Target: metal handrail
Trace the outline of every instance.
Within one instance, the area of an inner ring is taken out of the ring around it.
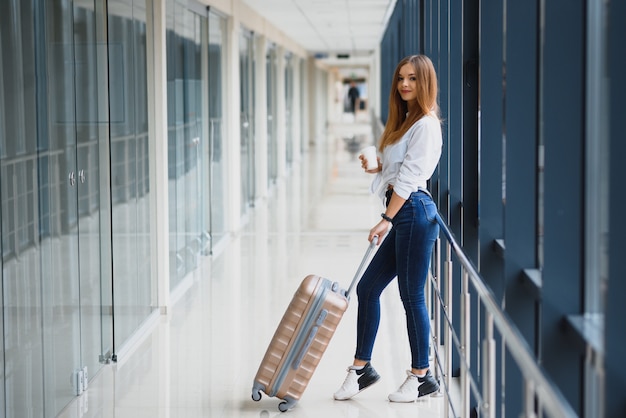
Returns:
[[[443,344],[439,338],[440,326],[440,314],[435,310],[435,324],[432,332],[437,361],[439,364],[438,344],[444,346],[445,363],[436,367],[436,376],[442,369],[444,378],[448,403],[452,406],[449,395],[452,346],[451,330],[452,326],[449,320],[451,316],[452,261],[451,252],[455,255],[462,267],[461,323],[460,340],[456,338],[455,344],[464,357],[461,362],[461,381],[462,417],[469,417],[469,388],[471,376],[469,376],[469,305],[470,301],[468,288],[471,283],[486,310],[483,371],[483,392],[479,398],[483,401],[480,407],[486,417],[495,417],[495,341],[493,335],[493,324],[497,328],[507,349],[519,367],[524,379],[524,417],[535,417],[535,396],[539,399],[538,407],[550,417],[566,418],[579,417],[557,387],[538,364],[525,339],[509,317],[499,306],[492,292],[485,284],[477,270],[469,259],[440,215],[438,213],[437,221],[447,241],[444,275],[446,290],[443,296],[441,290],[440,271],[441,255],[439,239],[436,245],[433,277],[430,283],[435,287],[436,295],[446,318],[446,332]],[[448,417],[448,407],[444,415]]]

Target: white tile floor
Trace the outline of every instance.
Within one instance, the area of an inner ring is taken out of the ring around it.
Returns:
[[[143,338],[115,364],[108,365],[91,381],[89,389],[61,414],[61,418],[92,417],[116,418],[171,417],[270,417],[285,416],[276,409],[280,400],[264,396],[260,402],[251,401],[251,390],[254,376],[276,326],[301,279],[311,272],[336,280],[344,287],[348,285],[367,247],[367,231],[378,221],[381,205],[368,191],[370,176],[363,173],[355,156],[348,153],[342,136],[347,136],[354,127],[344,127],[324,150],[313,149],[291,170],[288,181],[275,185],[271,198],[256,205],[245,228],[217,254],[202,261],[202,266],[187,283],[189,288],[172,306],[169,314],[156,317]],[[383,306],[384,314],[372,362],[382,377],[379,383],[346,402],[333,401],[332,394],[342,383],[354,350],[356,303],[350,306],[297,407],[286,413],[291,417],[347,417],[351,418],[410,417],[443,417],[443,397],[433,397],[411,404],[393,404],[386,397],[403,382],[410,359],[402,309],[396,287],[392,285],[384,294]]]

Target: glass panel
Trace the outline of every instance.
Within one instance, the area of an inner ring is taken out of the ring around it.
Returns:
[[[285,59],[285,102],[286,138],[286,155],[287,163],[289,164],[293,162],[293,140],[294,142],[293,133],[293,84],[294,72],[293,63],[294,59],[291,54],[286,54]]]
[[[167,28],[167,89],[168,111],[168,182],[169,222],[170,280],[174,286],[178,284],[179,271],[184,269],[184,260],[177,255],[184,250],[179,244],[178,230],[177,195],[179,173],[183,171],[180,167],[183,148],[179,146],[179,137],[183,135],[176,123],[183,117],[178,114],[179,108],[182,112],[182,100],[178,95],[182,93],[182,89],[176,80],[182,76],[183,55],[181,51],[180,38],[176,32],[176,26],[182,26],[182,22],[177,24],[181,20],[179,8],[175,2],[169,2],[167,6],[166,24]]]
[[[40,244],[49,246],[50,237],[39,214],[39,206],[50,203],[39,198],[49,189],[37,187],[47,182],[49,177],[46,164],[51,154],[47,144],[37,144],[37,88],[35,57],[35,14],[31,3],[17,0],[0,1],[0,122],[0,225],[2,257],[2,272],[3,344],[2,348],[3,366],[3,392],[0,398],[2,416],[44,416],[43,376],[42,303],[41,273],[49,268],[49,257],[40,257]],[[65,324],[70,332],[76,328],[69,320]],[[73,356],[70,348],[67,357]],[[50,369],[52,375],[58,369]]]
[[[187,38],[185,55],[186,61],[186,73],[184,77],[184,117],[183,121],[185,128],[185,166],[184,171],[185,193],[178,205],[187,205],[184,222],[185,259],[187,273],[197,268],[197,262],[201,248],[200,241],[202,230],[201,225],[202,213],[201,186],[202,165],[200,148],[204,142],[202,120],[203,113],[202,104],[202,92],[206,90],[206,79],[202,73],[202,23],[205,23],[206,19],[188,11],[185,15],[185,25],[187,29]]]
[[[152,299],[157,287],[151,274],[150,235],[149,184],[148,180],[149,170],[148,160],[149,148],[147,91],[146,12],[145,0],[108,0],[108,26],[109,46],[108,55],[111,146],[110,151],[111,167],[112,233],[113,275],[115,330],[115,352],[119,349],[156,308],[156,301]]]
[[[207,89],[207,69],[202,60],[203,53],[206,49],[207,19],[192,12],[184,5],[172,2],[168,4],[167,26],[168,104],[168,134],[170,230],[170,288],[174,289],[188,273],[196,268],[198,258],[207,246],[208,233],[203,214],[203,194],[202,185],[208,180],[202,176],[208,173],[208,168],[203,168],[208,162],[208,154],[203,152],[209,130],[204,124],[207,101],[204,96]]]
[[[267,127],[268,131],[267,135],[268,147],[268,180],[270,184],[275,182],[277,178],[278,165],[277,144],[277,131],[276,126],[277,120],[276,116],[277,110],[276,104],[277,100],[276,96],[277,90],[277,66],[278,66],[276,49],[272,44],[268,49],[266,57],[267,79]]]
[[[254,174],[255,170],[254,127],[254,115],[253,111],[254,107],[254,48],[252,34],[242,28],[240,39],[240,94],[241,98],[240,102],[241,126],[241,171],[242,193],[241,209],[243,215],[253,202],[255,194],[255,187]]]
[[[307,130],[309,121],[308,116],[306,113],[308,109],[308,105],[305,98],[306,96],[304,92],[306,91],[307,70],[306,61],[302,59],[298,59],[299,63],[300,73],[300,83],[298,87],[300,92],[300,101],[299,105],[300,113],[300,144],[300,150],[306,150],[307,148],[306,138],[308,137]]]
[[[41,200],[49,199],[50,235],[41,242],[41,256],[46,277],[43,281],[43,311],[45,412],[47,416],[54,416],[75,397],[75,388],[70,383],[80,361],[79,273],[78,268],[79,257],[76,170],[76,131],[75,72],[81,69],[77,61],[73,35],[75,28],[72,16],[72,3],[68,1],[47,3],[46,20],[48,87],[48,128],[50,140],[49,146],[41,165],[45,170],[40,177],[48,196],[43,196]],[[80,13],[77,7],[73,12]]]
[[[134,170],[136,178],[133,191],[136,203],[137,219],[136,254],[140,260],[134,260],[137,270],[137,297],[136,302],[142,314],[137,317],[138,321],[142,321],[157,308],[157,276],[152,274],[152,262],[151,243],[152,231],[151,226],[150,195],[151,191],[149,185],[150,173],[149,156],[150,148],[148,102],[148,72],[147,49],[147,0],[133,0],[133,34],[132,38],[134,59],[133,63],[135,78],[132,85],[133,95],[132,105],[134,110],[135,158]]]
[[[100,270],[100,165],[99,160],[100,124],[106,125],[108,107],[99,109],[98,70],[99,43],[96,37],[96,24],[100,25],[105,22],[96,22],[96,15],[93,4],[75,2],[74,18],[75,68],[77,123],[76,130],[77,150],[76,181],[78,196],[80,290],[81,358],[80,367],[87,367],[89,374],[95,374],[101,367],[100,359],[102,338],[100,311],[101,299]]]
[[[206,200],[205,207],[210,208],[211,220],[210,226],[213,243],[219,242],[226,234],[226,186],[227,174],[224,156],[224,127],[223,118],[225,105],[222,86],[226,86],[226,72],[224,68],[226,64],[226,60],[224,52],[226,43],[226,19],[210,12],[209,17],[208,84],[209,137],[210,145],[209,149],[210,157],[210,193],[202,193]]]

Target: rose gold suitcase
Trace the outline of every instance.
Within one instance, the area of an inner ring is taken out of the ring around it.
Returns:
[[[252,399],[258,402],[261,398],[261,391],[272,397],[277,397],[283,400],[279,405],[279,411],[284,412],[295,406],[306,388],[342,317],[348,306],[350,293],[355,285],[366,262],[376,245],[377,238],[370,245],[348,290],[341,289],[337,283],[315,275],[309,275],[304,279],[295,293],[271,341],[255,377],[252,392]]]

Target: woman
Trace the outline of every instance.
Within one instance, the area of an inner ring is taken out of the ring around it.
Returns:
[[[429,352],[430,327],[424,292],[433,245],[439,233],[439,227],[436,221],[437,208],[427,190],[427,183],[439,162],[442,146],[441,124],[438,115],[436,74],[430,59],[422,55],[405,57],[396,67],[390,92],[388,120],[380,142],[379,150],[382,154],[377,168],[366,172],[376,174],[370,190],[381,198],[386,206],[379,223],[370,230],[368,239],[371,243],[374,236],[385,237],[357,287],[358,309],[356,354],[343,385],[333,396],[338,400],[346,400],[378,381],[380,377],[370,363],[373,348],[380,320],[380,294],[397,275],[400,295],[406,313],[407,327],[411,352],[411,370],[407,370],[407,378],[397,391],[388,395],[391,402],[412,402],[421,397],[437,392],[440,386],[429,371]],[[367,160],[360,155],[362,166],[367,168]]]

